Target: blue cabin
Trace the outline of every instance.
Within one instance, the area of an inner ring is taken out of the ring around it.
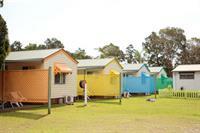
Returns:
[[[155,89],[155,81],[154,77],[150,76],[150,72],[146,64],[123,64],[124,69],[123,70],[123,94],[124,92],[135,93],[140,93],[149,94],[154,93]]]

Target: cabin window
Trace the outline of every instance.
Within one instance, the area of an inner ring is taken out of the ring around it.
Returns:
[[[6,64],[5,69],[6,70],[8,70],[8,66]]]
[[[87,72],[87,75],[89,75],[93,74],[93,72]]]
[[[179,75],[180,75],[180,79],[194,79],[194,72],[180,72]]]
[[[64,73],[58,73],[56,74],[55,75],[55,84],[65,84],[66,80],[66,74]]]
[[[24,66],[23,65],[22,70],[26,70],[35,69],[35,67],[33,66]]]

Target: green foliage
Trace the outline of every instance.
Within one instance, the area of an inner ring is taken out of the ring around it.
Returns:
[[[175,63],[185,63],[187,59],[185,58],[188,56],[187,47],[186,38],[184,34],[184,30],[180,29],[181,28],[167,27],[169,28],[161,29],[160,29],[159,33],[152,32],[146,39],[145,37],[145,42],[143,43],[143,47],[145,51],[146,59],[147,60],[149,65],[152,66],[163,66],[168,69],[166,69],[168,76],[173,76],[171,75],[171,71],[173,68],[173,63],[175,60]]]
[[[9,52],[9,42],[8,35],[8,31],[6,23],[2,17],[0,14],[0,69],[5,59]]]
[[[47,39],[44,43],[46,44],[39,44],[39,45],[34,43],[30,43],[23,48],[22,49],[22,45],[21,42],[17,41],[13,42],[13,44],[11,46],[11,51],[16,51],[31,50],[35,50],[48,49],[63,48],[64,48],[64,46],[61,41],[55,38],[50,38],[52,39],[47,38]]]
[[[100,53],[100,58],[105,58],[114,57],[121,61],[124,61],[125,60],[125,56],[122,50],[119,50],[121,49],[117,46],[111,43],[108,45],[106,45],[102,47],[98,48],[98,50],[101,54]]]
[[[38,49],[37,44],[28,43],[30,44],[26,46],[25,46],[24,50],[37,50]]]
[[[141,52],[137,50],[135,50],[134,54],[134,58],[137,64],[138,63],[144,63],[145,60],[143,56],[142,52]]]
[[[126,58],[127,63],[136,63],[136,61],[134,57],[135,50],[132,44],[130,44],[126,49],[125,60]]]
[[[4,6],[4,0],[0,0],[0,8]]]
[[[43,44],[39,44],[41,45],[38,45],[37,49],[47,49],[46,45]]]
[[[55,38],[50,38],[52,39],[48,38],[47,39],[44,43],[46,44],[46,48],[49,49],[62,48],[64,48],[64,46],[61,41]]]
[[[200,57],[199,59],[200,55],[200,39],[198,38],[190,38],[192,39],[188,40],[188,47],[187,52],[188,50],[189,56],[187,57],[188,59],[187,64],[200,64]]]
[[[84,49],[78,48],[78,50],[77,50],[73,53],[70,54],[76,59],[91,59],[92,57],[86,54],[86,51]]]
[[[22,51],[23,50],[22,45],[23,44],[19,41],[15,41],[11,44],[10,49],[11,47],[11,51]]]
[[[144,58],[142,52],[140,52],[134,48],[132,44],[131,44],[127,47],[126,48],[125,58],[127,63],[143,63],[144,62]]]

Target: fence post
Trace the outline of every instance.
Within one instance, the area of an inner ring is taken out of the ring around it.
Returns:
[[[187,93],[188,92],[184,91],[185,100],[187,97]]]
[[[51,114],[51,75],[52,69],[53,68],[49,67],[48,72],[48,114]]]

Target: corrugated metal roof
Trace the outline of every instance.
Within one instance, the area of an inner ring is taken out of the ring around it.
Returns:
[[[149,67],[150,72],[153,73],[158,73],[164,68],[162,67]]]
[[[78,68],[99,68],[104,67],[109,63],[115,59],[116,58],[106,58],[104,59],[86,59],[78,60],[79,64],[78,62]]]
[[[36,61],[41,60],[50,55],[60,50],[61,49],[47,49],[45,50],[38,50],[24,51],[10,52],[8,56],[6,58],[6,62],[21,61]]]
[[[180,71],[178,72],[185,71],[200,71],[200,64],[193,64],[189,65],[178,65],[173,71],[173,72],[177,72]]]
[[[124,69],[122,70],[127,71],[137,71],[141,69],[141,67],[145,64],[120,64],[122,65]]]

